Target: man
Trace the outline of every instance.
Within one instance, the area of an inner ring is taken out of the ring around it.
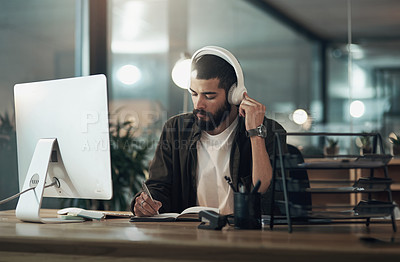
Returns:
[[[217,55],[206,54],[192,60],[190,91],[194,107],[193,113],[182,114],[171,118],[165,124],[153,159],[149,168],[149,178],[146,183],[154,200],[153,202],[146,193],[142,192],[133,199],[130,210],[137,216],[151,216],[161,212],[174,212],[179,213],[188,207],[197,205],[215,207],[219,208],[221,214],[233,214],[233,190],[225,180],[225,176],[230,177],[234,188],[237,192],[241,184],[248,192],[260,180],[259,193],[265,193],[269,187],[272,176],[272,169],[270,159],[273,150],[274,132],[278,130],[284,132],[283,128],[276,122],[265,117],[265,106],[249,96],[246,92],[242,95],[243,99],[239,105],[229,104],[228,99],[228,90],[238,82],[237,71],[228,61]],[[254,130],[260,130],[265,125],[266,133],[259,134]],[[283,135],[282,142],[286,149],[285,137]]]

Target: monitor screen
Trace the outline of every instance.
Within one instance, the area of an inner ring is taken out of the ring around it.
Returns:
[[[22,190],[27,180],[37,181],[33,178],[35,171],[30,171],[34,162],[47,162],[48,169],[45,184],[50,184],[56,177],[59,185],[46,188],[43,192],[44,197],[80,198],[89,199],[112,199],[112,188],[109,133],[107,92],[106,77],[102,75],[89,76],[20,84],[15,85],[14,90],[17,142],[19,182],[20,190]],[[35,160],[35,156],[44,159],[39,151],[39,140],[56,139],[47,161]]]

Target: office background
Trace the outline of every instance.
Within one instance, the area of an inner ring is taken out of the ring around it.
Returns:
[[[0,70],[0,115],[13,117],[13,86],[18,83],[102,73],[108,76],[110,111],[120,110],[124,117],[134,120],[138,127],[150,127],[157,131],[168,117],[184,111],[185,99],[191,104],[183,89],[176,86],[171,78],[172,68],[184,53],[190,54],[204,45],[217,45],[227,48],[235,54],[242,65],[249,94],[266,105],[268,116],[278,121],[289,131],[337,131],[344,132],[379,131],[386,140],[390,132],[400,133],[400,19],[400,2],[395,0],[204,0],[29,0],[0,0]],[[8,144],[0,149],[0,200],[18,191],[16,146]],[[305,109],[309,117],[304,124],[294,123],[293,114],[296,109]],[[357,117],[350,116],[350,103],[360,100],[365,110]],[[292,141],[299,146],[321,148],[321,141]],[[342,141],[341,150],[352,147],[351,141]],[[14,201],[8,205],[0,206],[0,210],[14,207]],[[12,132],[6,141],[13,141]],[[0,139],[6,140],[6,130]],[[390,153],[390,144],[386,143],[387,149]]]

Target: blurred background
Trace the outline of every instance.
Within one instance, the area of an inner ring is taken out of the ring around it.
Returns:
[[[387,138],[391,132],[400,133],[400,21],[400,1],[392,0],[147,0],[0,0],[0,167],[0,200],[19,191],[18,183],[13,104],[13,86],[20,83],[103,73],[108,77],[109,99],[111,118],[116,115],[132,122],[140,137],[147,128],[153,131],[152,142],[156,143],[163,123],[169,116],[193,110],[188,91],[178,87],[170,74],[177,62],[191,56],[194,51],[206,45],[218,45],[231,51],[241,63],[249,95],[266,105],[268,117],[275,119],[290,132],[379,132],[384,139],[387,152],[392,152]],[[302,147],[313,147],[321,152],[325,142],[304,139],[288,141]],[[151,145],[146,152],[147,156],[142,159],[145,169],[154,149]],[[352,141],[339,141],[341,150],[352,147]],[[0,206],[0,210],[14,208],[16,201]]]

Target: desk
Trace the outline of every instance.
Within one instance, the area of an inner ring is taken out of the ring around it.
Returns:
[[[295,226],[292,234],[287,233],[287,226],[276,226],[273,231],[267,229],[258,231],[246,230],[237,230],[228,226],[221,231],[201,230],[197,229],[198,222],[131,223],[126,219],[112,219],[108,220],[69,224],[45,224],[27,223],[17,220],[13,211],[0,211],[0,261],[69,261],[73,260],[94,261],[216,261],[338,261],[396,261],[400,256],[400,235],[393,233],[391,225],[385,224],[372,224],[368,229],[365,225],[355,224],[344,224],[312,226]],[[395,238],[397,244],[384,246],[364,244],[359,237],[371,237],[383,239]],[[55,210],[42,210],[47,216],[55,214]]]

